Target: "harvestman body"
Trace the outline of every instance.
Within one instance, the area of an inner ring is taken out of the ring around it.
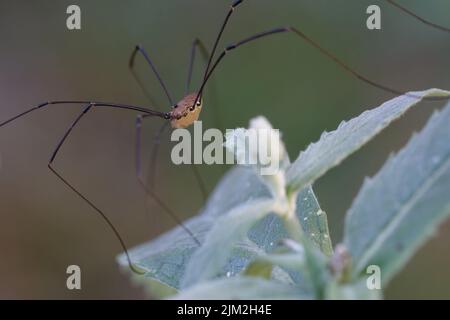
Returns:
[[[281,33],[292,33],[308,43],[322,54],[333,61],[349,74],[370,85],[397,95],[405,94],[404,91],[396,90],[373,81],[355,71],[298,29],[291,27],[277,28],[254,35],[226,47],[214,62],[213,61],[218,45],[230,17],[243,0],[237,0],[232,4],[217,36],[210,55],[206,54],[209,58],[204,74],[203,80],[199,88],[196,92],[188,94],[191,80],[196,49],[199,47],[203,52],[207,52],[200,40],[196,39],[192,46],[185,96],[178,103],[174,104],[171,96],[160,76],[155,66],[144,49],[140,46],[136,46],[131,56],[129,66],[132,71],[136,54],[140,52],[153,71],[165,93],[172,108],[169,112],[156,111],[148,108],[124,104],[105,102],[82,100],[50,101],[36,106],[12,118],[0,123],[1,127],[32,112],[51,105],[66,104],[76,104],[85,105],[84,109],[75,119],[69,127],[55,148],[48,163],[48,168],[69,188],[92,207],[107,223],[118,239],[126,255],[131,270],[141,274],[133,265],[124,241],[115,227],[104,212],[63,177],[53,166],[55,160],[62,146],[81,119],[93,108],[104,107],[134,111],[138,113],[136,124],[136,172],[139,180],[146,191],[162,208],[166,212],[200,245],[195,236],[159,197],[155,193],[152,188],[148,188],[142,180],[140,172],[140,141],[142,121],[147,118],[158,117],[166,121],[158,132],[156,141],[159,142],[159,137],[166,128],[168,123],[174,128],[186,128],[193,124],[199,117],[202,107],[202,96],[206,85],[217,66],[229,52],[239,47],[264,37]],[[449,29],[430,22],[420,17],[416,14],[390,0],[385,0],[409,15],[432,27],[450,33]],[[205,194],[200,177],[192,165],[197,179]],[[433,97],[425,100],[444,100],[447,98]],[[158,142],[153,151],[157,151]]]

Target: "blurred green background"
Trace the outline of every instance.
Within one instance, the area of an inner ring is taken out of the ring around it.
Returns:
[[[82,31],[69,31],[66,27],[66,8],[75,1],[25,1],[0,0],[0,121],[41,102],[54,99],[76,99],[99,100],[145,105],[149,103],[127,68],[128,58],[135,44],[143,44],[154,60],[173,95],[178,99],[183,96],[190,43],[197,36],[210,47],[232,0],[142,0],[122,1],[116,0],[76,1],[82,11]],[[111,232],[97,215],[49,172],[46,164],[55,145],[82,106],[60,105],[41,110],[0,130],[0,298],[145,298],[144,291],[130,282],[128,276],[118,268],[114,258],[122,250]],[[206,127],[215,127],[214,110],[219,110],[222,126],[229,128],[246,125],[251,117],[263,114],[281,131],[292,159],[311,142],[318,139],[322,131],[335,129],[341,120],[348,119],[389,99],[391,95],[357,81],[296,37],[285,34],[262,40],[230,54],[216,72],[207,91],[202,118]],[[236,11],[220,47],[260,31],[279,26],[291,25],[301,29],[339,57],[375,81],[403,90],[425,89],[432,87],[450,89],[450,35],[434,30],[403,14],[383,1],[347,0],[249,0]],[[134,113],[100,108],[84,119],[63,149],[55,165],[76,186],[108,213],[130,247],[153,238],[175,225],[155,204],[146,199],[134,176]],[[374,175],[391,152],[399,149],[409,138],[412,132],[421,128],[432,111],[443,104],[427,102],[415,109],[357,153],[317,182],[315,189],[324,210],[328,213],[332,237],[335,244],[342,238],[343,218],[365,175]],[[446,222],[436,236],[424,246],[386,291],[386,298],[450,298],[450,223]],[[195,214],[202,205],[201,195],[189,168],[172,166],[169,160],[170,144],[164,144],[159,161],[157,189],[184,219]],[[436,22],[449,25],[450,2],[446,0],[402,0],[402,4]],[[164,94],[143,60],[137,59],[138,73],[161,110],[169,109]],[[382,9],[382,31],[370,31],[365,27],[367,6],[377,3]],[[71,264],[80,265],[82,270],[82,291],[66,290],[66,267]],[[200,166],[210,191],[226,168]],[[145,126],[145,159],[147,163],[153,135],[161,120],[149,120]],[[196,85],[201,72],[197,68]],[[197,67],[204,66],[199,58]]]

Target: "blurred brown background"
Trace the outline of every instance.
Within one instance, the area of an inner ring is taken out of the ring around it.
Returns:
[[[66,8],[74,1],[24,1],[0,0],[0,120],[6,119],[38,103],[53,99],[89,99],[148,105],[148,101],[127,69],[128,57],[136,43],[143,44],[155,62],[172,93],[177,99],[183,95],[190,45],[195,36],[200,37],[210,47],[232,0],[75,1],[82,9],[82,31],[66,30]],[[121,251],[117,241],[101,219],[47,170],[46,164],[56,143],[82,106],[59,105],[40,111],[0,129],[0,298],[145,298],[143,291],[132,284],[115,262],[115,256]],[[282,132],[292,158],[310,142],[319,138],[321,131],[334,129],[341,120],[350,118],[389,99],[390,95],[351,78],[338,67],[292,35],[285,34],[266,39],[230,54],[214,76],[217,98],[207,94],[202,118],[205,126],[215,126],[213,110],[219,107],[222,124],[228,128],[246,125],[251,117],[263,114]],[[236,11],[219,47],[257,32],[279,26],[292,25],[300,28],[353,67],[376,81],[404,90],[435,88],[450,89],[450,35],[434,30],[403,14],[383,1],[347,0],[249,0]],[[84,119],[63,149],[56,165],[70,181],[109,214],[130,247],[153,238],[175,224],[150,201],[146,201],[134,175],[134,113],[100,108]],[[337,243],[342,238],[343,218],[365,175],[374,175],[391,151],[398,150],[409,138],[412,132],[421,128],[433,109],[443,104],[424,103],[315,184],[315,189],[323,208],[328,212],[333,241]],[[450,298],[450,223],[446,222],[436,236],[420,251],[386,291],[386,298]],[[169,149],[167,143],[161,153],[157,187],[165,199],[177,197],[171,204],[182,217],[190,217],[201,207],[202,199],[189,168],[169,165]],[[403,0],[402,4],[436,22],[449,25],[450,3],[445,0]],[[165,96],[142,59],[138,59],[137,70],[161,110],[168,108]],[[82,291],[70,291],[65,288],[66,266],[77,263],[82,269]],[[382,31],[370,31],[365,28],[366,9],[372,3],[382,7]],[[223,173],[224,167],[200,167],[210,190]],[[147,121],[145,132],[146,156],[152,143],[152,135],[162,120]]]

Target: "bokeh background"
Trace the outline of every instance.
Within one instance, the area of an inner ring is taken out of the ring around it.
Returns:
[[[155,62],[172,93],[178,99],[183,95],[190,44],[197,36],[210,47],[232,0],[116,0],[76,1],[82,11],[82,31],[66,30],[66,8],[75,1],[23,1],[0,0],[0,120],[6,119],[38,103],[53,99],[81,99],[110,101],[169,108],[164,94],[145,63],[138,58],[137,72],[155,101],[150,104],[127,68],[128,58],[135,44],[143,44]],[[0,129],[0,298],[120,298],[145,298],[144,291],[130,282],[128,276],[118,268],[114,258],[121,251],[117,241],[101,219],[48,171],[46,164],[56,143],[82,106],[59,105],[40,111]],[[292,159],[310,142],[318,139],[322,130],[332,130],[344,119],[348,119],[389,99],[391,95],[357,81],[296,37],[286,34],[269,38],[233,52],[218,69],[207,91],[202,118],[206,127],[216,127],[215,115],[219,115],[222,127],[231,128],[246,125],[251,117],[263,114],[282,131]],[[236,11],[220,47],[257,32],[279,26],[292,25],[301,29],[360,72],[381,83],[404,90],[435,88],[450,89],[450,36],[426,26],[394,9],[384,1],[367,0],[249,0]],[[108,213],[130,247],[153,238],[175,225],[153,202],[147,200],[134,175],[134,113],[100,108],[85,118],[64,147],[56,165],[71,182]],[[323,208],[327,211],[334,243],[341,241],[344,214],[366,175],[374,175],[391,152],[399,149],[441,103],[422,103],[372,142],[317,182],[315,189]],[[422,248],[386,291],[386,298],[450,298],[450,222],[440,227],[440,232]],[[158,191],[180,215],[186,218],[195,214],[202,205],[201,195],[189,168],[171,166],[169,159],[170,144],[163,143],[156,183]],[[399,0],[403,4],[434,21],[448,24],[450,4],[447,0]],[[370,31],[365,28],[366,9],[372,3],[382,7],[382,31]],[[77,263],[82,269],[82,291],[66,290],[66,266]],[[210,191],[227,168],[198,166]],[[145,126],[145,159],[147,163],[153,134],[162,120],[149,120]],[[200,72],[197,68],[195,80],[197,85]],[[200,58],[196,67],[204,66]]]

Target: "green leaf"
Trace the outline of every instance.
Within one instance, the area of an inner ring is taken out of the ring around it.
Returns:
[[[310,240],[327,256],[331,255],[333,251],[331,240],[329,233],[326,213],[322,211],[312,188],[308,186],[297,194],[296,209],[296,214],[302,226],[303,230]],[[249,231],[249,238],[254,242],[269,251],[274,248],[274,245],[281,240],[289,237],[280,218],[276,214],[272,214],[265,218],[253,228]]]
[[[327,217],[327,214],[320,207],[317,199],[311,187],[307,187],[297,194],[297,215],[302,225],[302,227],[309,240],[327,256],[331,256],[333,252],[333,248],[329,232]]]
[[[177,227],[167,233],[152,241],[145,243],[130,250],[131,258],[137,266],[147,271],[145,277],[153,278],[171,287],[180,288],[180,280],[192,255],[198,248],[197,244],[182,228]],[[272,196],[270,192],[253,170],[242,167],[235,167],[227,173],[218,184],[201,213],[193,218],[189,219],[186,224],[199,240],[203,243],[206,234],[212,227],[218,217],[224,215],[237,206],[246,202]],[[258,222],[248,233],[248,238],[243,240],[236,244],[231,255],[221,273],[233,275],[237,274],[245,268],[249,261],[259,254],[272,251],[279,241],[288,236],[279,217],[274,214],[270,215]],[[316,214],[321,210],[311,187],[307,187],[299,193],[297,200],[297,215],[302,222],[305,217],[310,217],[303,227],[312,240],[320,246],[322,239],[329,239],[325,247],[332,248],[328,233],[319,232],[314,226],[326,226],[326,215],[320,216]],[[127,266],[126,258],[122,255],[117,259],[121,265]],[[300,275],[296,274],[290,274],[298,284],[302,282]]]
[[[299,288],[294,286],[272,280],[265,280],[260,278],[239,276],[232,278],[223,278],[201,283],[186,290],[171,298],[173,299],[186,300],[206,299],[211,300],[246,300],[265,299],[276,300],[311,299],[311,296],[303,291]]]
[[[413,106],[420,102],[421,98],[428,97],[448,97],[450,92],[437,89],[430,89],[430,90],[419,92],[412,92],[402,96],[393,99],[376,108],[365,112],[347,122],[342,122],[335,131],[323,133],[319,141],[309,145],[305,151],[301,152],[299,156],[287,171],[288,185],[290,190],[300,190],[311,184],[323,175],[330,169],[336,166],[346,158],[369,141],[391,123],[402,115]]]
[[[130,250],[131,259],[137,266],[146,271],[145,277],[153,278],[171,287],[179,288],[180,280],[193,253],[198,249],[198,245],[186,231],[179,226],[155,239],[140,245]],[[186,226],[190,229],[198,240],[203,243],[206,234],[212,227],[217,218],[242,203],[270,195],[267,189],[252,171],[242,168],[234,168],[228,172],[218,184],[201,213],[185,222]],[[228,268],[225,272],[238,273],[244,266],[246,261],[255,254],[259,247],[249,241],[243,241],[235,251],[235,259],[230,261]],[[126,257],[122,254],[117,258],[120,265],[127,267]]]
[[[271,212],[275,203],[274,199],[261,199],[248,202],[231,210],[228,214],[219,217],[214,225],[207,235],[203,244],[193,255],[188,263],[181,287],[188,287],[219,275],[229,257],[234,244],[245,238],[250,228],[258,221],[267,215]]]
[[[198,248],[196,242],[181,227],[177,227],[156,239],[138,246],[130,250],[131,258],[136,265],[147,271],[146,277],[153,278],[176,289],[180,287],[180,280],[185,270],[187,264],[192,255]],[[185,222],[186,226],[191,230],[199,241],[203,243],[206,234],[212,227],[218,217],[227,213],[235,207],[245,202],[270,196],[270,192],[253,171],[242,167],[236,167],[229,171],[218,184],[201,213]],[[250,259],[261,249],[254,243],[246,239],[237,244],[233,252],[233,258],[229,262],[223,273],[236,274],[242,270]],[[117,260],[121,265],[127,266],[125,255],[120,255]]]
[[[434,113],[423,130],[412,138],[406,146],[396,155],[391,157],[374,177],[366,180],[349,210],[346,218],[344,243],[351,253],[354,264],[354,275],[362,273],[368,265],[378,265],[381,269],[382,277],[382,283],[386,284],[393,276],[407,261],[424,241],[434,232],[440,222],[450,214],[450,103],[443,111]]]

